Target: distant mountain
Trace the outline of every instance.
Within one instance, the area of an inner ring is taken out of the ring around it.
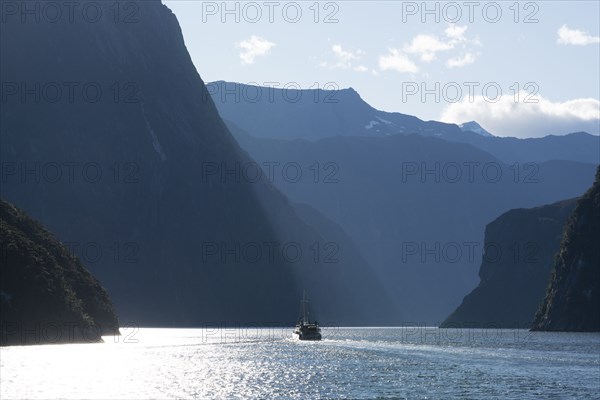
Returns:
[[[527,164],[539,163],[552,160],[569,160],[596,164],[600,163],[600,137],[583,132],[578,132],[560,136],[551,135],[541,138],[532,138],[522,139],[510,137],[493,137],[489,138],[476,135],[455,137],[455,141],[470,144],[492,154],[499,159],[510,164],[518,163],[522,165]]]
[[[478,286],[464,298],[460,306],[442,323],[440,327],[522,328],[529,328],[538,307],[545,294],[549,279],[554,255],[558,249],[565,222],[575,206],[576,200],[574,199],[529,209],[517,209],[506,212],[486,226],[484,244],[487,250],[482,259],[479,273],[480,281]]]
[[[600,166],[596,173],[596,179],[592,186],[578,201],[575,209],[567,222],[561,244],[553,266],[552,275],[546,295],[534,319],[533,330],[554,331],[600,331],[600,249],[598,245],[600,241]]]
[[[13,345],[85,342],[101,340],[101,334],[118,334],[119,325],[111,302],[106,292],[99,283],[70,251],[37,222],[12,205],[0,199],[0,238],[2,243],[0,269],[0,345]]]
[[[295,321],[302,290],[306,289],[320,310],[319,320],[350,324],[373,324],[396,317],[369,267],[360,258],[347,256],[341,239],[324,235],[302,221],[286,197],[265,178],[250,179],[243,175],[254,162],[237,144],[222,121],[186,49],[180,27],[173,13],[158,0],[129,2],[128,23],[116,21],[113,2],[91,2],[106,17],[92,23],[80,15],[75,20],[43,21],[36,23],[1,23],[0,28],[0,73],[9,90],[0,110],[0,154],[2,161],[2,196],[20,207],[47,226],[63,241],[76,244],[75,248],[97,250],[87,257],[89,268],[106,287],[116,305],[122,323],[157,326],[202,326],[208,324],[289,324]],[[340,243],[334,263],[326,257],[329,243]]]
[[[505,163],[512,164],[528,164],[556,160],[565,160],[596,164],[600,163],[600,137],[582,133],[531,139],[487,136],[477,123],[471,122],[460,126],[434,121],[423,121],[416,117],[404,114],[379,111],[364,101],[354,89],[328,90],[304,90],[261,87],[221,81],[208,83],[209,92],[221,116],[256,138],[293,140],[297,139],[316,140],[338,136],[383,137],[393,135],[419,134],[472,145],[485,151]],[[464,126],[473,128],[465,131]]]
[[[475,121],[471,121],[459,125],[459,128],[463,131],[470,131],[478,134],[484,137],[493,137],[493,135],[491,134]]]
[[[386,137],[331,137],[315,141],[263,139],[254,138],[232,122],[227,122],[238,141],[267,173],[269,165],[276,171],[271,180],[293,201],[310,205],[341,226],[359,247],[365,258],[379,274],[390,295],[402,309],[403,321],[440,323],[459,305],[463,297],[477,285],[477,276],[483,245],[483,234],[486,224],[508,209],[533,207],[581,195],[593,180],[595,165],[569,161],[552,161],[525,167],[505,164],[488,153],[470,145],[417,135],[394,135]],[[300,181],[291,180],[296,169],[301,169],[304,175]],[[457,248],[462,253],[456,258],[453,253]],[[471,256],[469,246],[476,248]]]
[[[241,127],[251,135],[259,138],[288,139],[303,139],[314,140],[334,136],[359,136],[378,137],[399,134],[419,133],[425,136],[436,136],[443,137],[457,135],[461,136],[465,135],[458,126],[434,121],[423,121],[413,116],[397,113],[390,113],[377,110],[364,101],[354,89],[329,90],[317,89],[309,90],[287,89],[257,86],[221,81],[207,83],[210,94],[221,116]]]

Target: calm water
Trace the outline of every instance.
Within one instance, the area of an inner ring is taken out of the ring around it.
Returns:
[[[350,328],[324,329],[324,340],[320,342],[299,342],[292,337],[291,328],[237,329],[123,329],[124,336],[106,338],[103,344],[29,346],[0,348],[0,398],[128,398],[323,398],[490,399],[565,399],[569,398],[600,399],[600,334],[532,333],[520,330],[464,330],[425,328]]]

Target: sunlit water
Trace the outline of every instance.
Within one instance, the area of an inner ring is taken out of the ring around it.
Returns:
[[[125,334],[118,337],[104,337],[106,343],[7,347],[0,349],[0,398],[69,398],[121,398],[126,399],[167,398],[376,398],[439,399],[457,398],[474,399],[565,399],[569,398],[600,399],[600,334],[535,333],[509,330],[444,330],[433,328],[325,328],[322,342],[300,342],[292,337],[291,328],[237,329],[146,329],[121,331]]]

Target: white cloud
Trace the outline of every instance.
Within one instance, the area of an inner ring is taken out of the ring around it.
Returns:
[[[446,61],[446,66],[449,68],[462,67],[474,63],[476,59],[476,56],[472,53],[468,52],[468,53],[458,57],[451,58]]]
[[[422,62],[431,62],[437,58],[437,53],[451,51],[461,44],[464,49],[469,45],[481,45],[478,38],[471,39],[465,38],[465,33],[469,27],[450,24],[444,31],[446,37],[441,39],[434,35],[424,34],[420,34],[414,37],[410,43],[404,45],[403,49],[405,53],[412,54],[418,54]],[[461,61],[468,64],[475,61],[475,56],[471,53],[463,57],[467,58]],[[448,61],[446,65],[460,66],[459,57],[455,57]]]
[[[383,55],[379,57],[379,68],[384,71],[387,70],[394,70],[400,72],[416,73],[419,69],[407,56],[401,53],[399,49],[390,48],[388,55]]]
[[[356,54],[350,51],[347,51],[343,49],[341,45],[333,45],[332,47],[332,51],[333,51],[337,58],[343,61],[349,61],[358,59],[360,54],[363,52],[360,50],[357,51]]]
[[[419,54],[422,61],[429,62],[436,58],[436,52],[451,50],[455,45],[451,42],[445,42],[432,35],[420,34],[413,38],[410,44],[404,46],[403,50],[407,53],[415,53]]]
[[[354,62],[359,60],[364,53],[363,51],[359,49],[355,51],[345,50],[342,46],[338,44],[334,44],[332,47],[332,51],[334,56],[335,62],[327,62],[325,61],[320,63],[320,66],[332,69],[351,69],[355,71],[361,72],[368,71],[367,67],[362,65],[354,66]]]
[[[459,26],[451,24],[445,31],[446,36],[452,39],[459,40],[457,41],[462,41],[466,40],[464,34],[467,30],[467,26]]]
[[[243,64],[253,64],[256,57],[268,54],[275,45],[276,44],[257,36],[253,35],[248,39],[240,42],[236,44],[236,47],[243,49],[239,56]]]
[[[557,43],[561,44],[570,45],[579,45],[581,46],[600,43],[600,36],[592,36],[585,32],[568,28],[566,25],[562,25],[557,32],[558,36]]]
[[[472,46],[481,46],[481,43],[477,37],[470,39],[464,35],[469,27],[450,24],[444,31],[445,37],[439,38],[438,36],[427,34],[419,34],[413,38],[409,43],[405,43],[401,51],[398,49],[389,49],[389,54],[380,56],[379,61],[379,66],[380,70],[395,70],[401,72],[409,72],[414,73],[419,71],[419,67],[407,56],[411,54],[417,55],[422,62],[430,62],[436,60],[438,53],[461,49],[464,53],[448,59],[445,64],[449,68],[461,67],[475,62],[477,57],[475,52],[472,50]]]
[[[492,103],[481,96],[476,96],[471,103],[467,97],[462,101],[448,105],[444,110],[440,118],[443,122],[458,123],[475,120],[495,135],[500,136],[531,137],[541,137],[551,134],[564,134],[579,131],[584,131],[594,134],[599,134],[600,114],[600,100],[591,98],[585,98],[575,99],[563,102],[553,102],[540,96],[534,97],[539,101],[535,103],[525,103],[528,93],[522,91],[519,95],[520,102],[516,102],[512,94],[501,98],[498,102]]]

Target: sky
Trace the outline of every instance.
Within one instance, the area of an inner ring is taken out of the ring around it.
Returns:
[[[179,19],[187,47],[198,72],[205,82],[220,80],[269,86],[296,88],[354,88],[366,102],[380,110],[414,115],[422,119],[459,123],[475,120],[496,136],[534,137],[582,131],[600,134],[600,1],[503,1],[411,2],[389,1],[258,1],[254,2],[175,0],[162,0]]]

